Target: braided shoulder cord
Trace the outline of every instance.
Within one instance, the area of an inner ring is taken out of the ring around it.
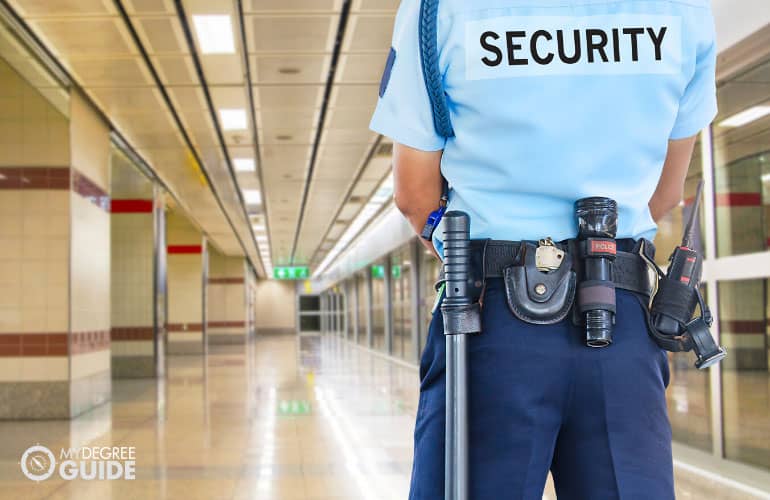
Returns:
[[[420,31],[419,35],[422,69],[428,95],[432,105],[434,126],[439,135],[446,138],[455,136],[443,87],[442,75],[439,69],[438,46],[438,36],[437,29],[439,0],[422,0],[420,14]]]

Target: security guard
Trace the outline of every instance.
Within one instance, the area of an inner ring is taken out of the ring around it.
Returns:
[[[656,222],[679,203],[696,136],[716,115],[714,22],[708,0],[402,0],[371,129],[394,139],[395,202],[419,235],[429,214],[436,209],[446,179],[449,209],[469,213],[472,239],[479,241],[565,241],[576,238],[575,201],[600,195],[617,201],[617,249],[631,251],[641,240],[654,238]],[[506,279],[485,274],[482,297],[482,333],[468,339],[471,500],[541,499],[548,471],[552,472],[559,499],[589,500],[674,499],[671,435],[664,392],[669,380],[667,356],[649,336],[641,300],[620,286],[617,291],[613,343],[602,350],[585,347],[584,329],[569,318],[548,324],[524,321],[511,304]],[[444,499],[445,353],[441,313],[434,314],[420,368],[421,385],[410,500]],[[436,230],[430,248],[442,256],[441,230]]]

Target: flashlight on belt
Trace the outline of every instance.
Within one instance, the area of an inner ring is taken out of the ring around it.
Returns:
[[[612,332],[615,319],[616,307],[615,286],[613,280],[613,266],[617,251],[615,238],[617,231],[617,203],[612,199],[601,197],[591,197],[578,200],[575,204],[575,213],[578,224],[578,239],[581,243],[582,275],[578,290],[577,304],[580,312],[585,317],[587,346],[597,348],[606,347],[612,343]]]
[[[670,257],[668,270],[652,303],[651,312],[652,325],[659,333],[672,337],[683,337],[690,340],[696,355],[695,368],[705,369],[725,358],[726,353],[724,349],[716,344],[709,330],[712,320],[710,312],[698,290],[702,269],[702,258],[694,248],[693,241],[694,230],[702,194],[703,181],[699,184],[691,213],[686,224],[681,245],[676,248]],[[696,305],[699,305],[702,313],[700,317],[692,319]]]

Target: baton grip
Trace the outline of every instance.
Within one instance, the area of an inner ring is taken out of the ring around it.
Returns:
[[[468,284],[470,272],[470,257],[471,253],[469,216],[465,213],[458,211],[450,211],[444,215],[444,267],[446,284],[444,304],[455,306],[471,305],[471,297],[468,291]]]
[[[452,335],[476,333],[480,332],[480,317],[478,305],[473,304],[469,287],[471,271],[471,252],[469,215],[460,211],[449,211],[444,216],[444,257],[445,295],[442,307],[445,335]]]

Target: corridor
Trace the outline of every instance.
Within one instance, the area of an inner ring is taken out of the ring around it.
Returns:
[[[0,499],[152,499],[157,498],[265,500],[401,500],[407,498],[411,461],[411,437],[418,396],[415,368],[383,358],[336,337],[278,335],[262,337],[246,347],[217,347],[205,358],[186,356],[170,357],[167,380],[115,380],[113,402],[71,421],[1,422],[0,433],[8,439],[0,451]],[[127,446],[136,448],[136,481],[67,481],[57,478],[35,484],[20,475],[18,461],[24,449],[38,442],[52,449],[88,446]],[[752,500],[757,497],[677,468],[678,499]],[[556,498],[549,484],[544,499]]]

